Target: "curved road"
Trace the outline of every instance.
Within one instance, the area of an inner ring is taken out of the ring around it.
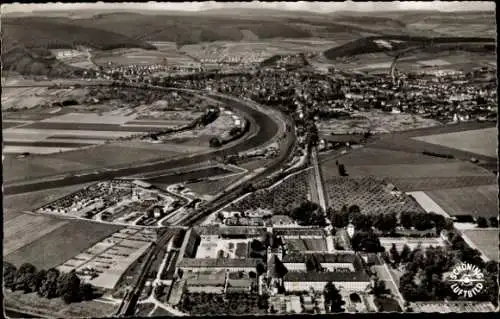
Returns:
[[[225,103],[235,109],[246,114],[254,120],[259,125],[259,129],[256,135],[252,136],[241,143],[236,144],[224,149],[219,149],[212,152],[179,159],[174,159],[159,163],[147,164],[133,167],[89,173],[79,175],[67,176],[54,180],[48,180],[17,185],[4,185],[4,195],[10,195],[30,192],[44,189],[55,188],[104,180],[144,173],[152,172],[205,162],[216,156],[234,154],[255,148],[263,145],[278,132],[278,124],[268,115],[256,109],[241,101],[237,101],[231,98],[224,98],[218,95],[208,94],[208,96],[214,99]],[[170,88],[161,88],[167,90],[173,90]]]

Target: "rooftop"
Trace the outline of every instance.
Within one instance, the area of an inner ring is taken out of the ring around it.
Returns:
[[[369,282],[370,278],[365,272],[361,271],[357,271],[355,272],[288,272],[284,277],[284,281],[293,282],[325,282],[325,283],[330,281],[335,282]]]
[[[353,253],[327,253],[323,254],[319,253],[308,253],[304,254],[298,253],[293,254],[283,256],[283,263],[305,263],[308,256],[312,256],[317,258],[318,262],[323,263],[354,263],[358,257]]]
[[[275,228],[273,231],[275,235],[280,236],[326,236],[326,233],[324,229],[320,228]]]
[[[208,226],[200,227],[196,228],[196,232],[200,235],[206,235],[211,236],[209,235],[227,236],[234,235],[232,236],[238,235],[243,236],[247,235],[248,236],[263,236],[266,232],[266,228],[262,227],[235,226],[221,227],[214,225],[210,225],[212,226]]]
[[[178,267],[201,268],[223,268],[227,267],[231,268],[246,267],[256,267],[259,259],[250,258],[246,259],[204,259],[188,258],[184,258],[178,265]]]

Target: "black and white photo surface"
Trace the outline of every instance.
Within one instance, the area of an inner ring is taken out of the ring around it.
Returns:
[[[207,2],[3,4],[1,9],[2,57],[3,303],[8,318],[45,318],[275,315],[400,312],[411,313],[498,312],[499,237],[496,22],[494,2]]]

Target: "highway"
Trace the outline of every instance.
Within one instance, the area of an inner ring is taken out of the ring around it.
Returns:
[[[67,186],[99,181],[139,174],[149,173],[205,162],[215,157],[239,153],[264,145],[278,132],[278,124],[268,115],[244,102],[228,98],[223,98],[218,95],[209,95],[212,98],[228,104],[233,108],[246,114],[254,120],[259,126],[258,132],[249,138],[236,144],[232,145],[227,148],[221,148],[205,154],[195,154],[191,156],[175,159],[167,160],[162,162],[145,164],[127,168],[107,169],[77,175],[61,176],[52,180],[45,180],[25,183],[18,185],[9,185],[7,182],[4,186],[4,195],[8,195],[19,194],[46,189],[63,187]]]

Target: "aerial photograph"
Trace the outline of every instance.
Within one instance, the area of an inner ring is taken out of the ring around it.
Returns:
[[[1,5],[1,76],[3,268],[2,300],[5,318],[77,318],[318,315],[365,313],[490,313],[499,312],[499,223],[496,5],[494,1],[296,2],[208,2],[14,3]]]

